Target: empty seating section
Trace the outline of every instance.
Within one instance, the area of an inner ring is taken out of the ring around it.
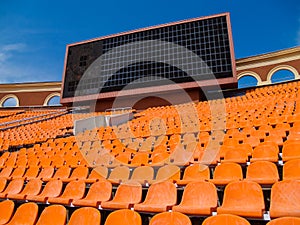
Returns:
[[[150,225],[165,224],[254,224],[300,224],[299,219],[300,198],[298,193],[300,189],[300,101],[298,93],[299,81],[248,90],[243,96],[152,108],[135,113],[133,119],[123,124],[116,126],[99,127],[73,135],[74,121],[99,115],[111,114],[109,112],[89,113],[72,113],[72,109],[48,109],[0,110],[0,224],[43,224],[93,224],[97,225],[124,224]]]

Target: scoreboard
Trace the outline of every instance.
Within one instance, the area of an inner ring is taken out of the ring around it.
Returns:
[[[225,13],[212,16],[186,20],[107,36],[73,44],[68,45],[66,51],[65,64],[63,78],[62,99],[72,98],[78,96],[90,96],[110,92],[121,91],[124,87],[131,89],[155,86],[160,85],[165,85],[171,82],[176,83],[199,82],[214,79],[231,78],[235,76],[235,63],[229,14]]]

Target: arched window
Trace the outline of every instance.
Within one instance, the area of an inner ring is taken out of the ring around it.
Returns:
[[[4,96],[0,101],[0,107],[18,107],[19,105],[19,100],[17,96],[13,94],[11,94]]]
[[[53,106],[60,105],[60,97],[58,96],[54,96],[52,97],[48,100],[47,106],[48,105],[49,106]]]
[[[3,107],[16,107],[17,105],[18,104],[16,99],[12,97],[10,97],[6,99],[2,104]]]
[[[60,95],[57,91],[56,93],[52,93],[47,96],[44,101],[44,104],[42,105],[47,106],[58,106],[62,105],[60,103]]]
[[[272,74],[271,78],[271,82],[274,83],[282,82],[291,80],[295,79],[295,76],[293,72],[287,69],[281,69]]]
[[[242,77],[238,80],[238,88],[242,88],[251,87],[257,86],[258,81],[254,76],[248,75],[246,75]]]

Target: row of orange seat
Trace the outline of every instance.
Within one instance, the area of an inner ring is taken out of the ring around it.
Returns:
[[[10,124],[11,128],[6,130],[0,131],[0,150],[5,151],[11,148],[18,148],[21,146],[44,142],[51,138],[54,139],[59,136],[64,136],[68,133],[72,132],[75,120],[89,117],[95,114],[92,113],[66,114],[68,112],[64,109],[48,110],[37,110],[31,111],[24,111],[18,114],[18,110],[12,115],[8,114],[4,119]],[[21,117],[24,121],[22,122],[18,121]],[[15,117],[16,113],[20,117]],[[33,118],[32,121],[28,119]]]
[[[70,166],[66,165],[56,168],[52,166],[38,167],[40,166],[33,166],[27,167],[23,166],[19,166],[15,168],[10,166],[4,166],[0,172],[0,177],[11,180],[12,179],[21,178],[28,180],[37,178],[46,181],[53,179],[60,179],[66,182],[78,179],[88,182],[92,182],[98,179],[107,179],[114,183],[118,183],[130,180],[138,180],[141,184],[146,185],[155,181],[168,179],[173,181],[179,185],[184,185],[192,181],[205,180],[209,180],[217,185],[225,185],[232,181],[245,179],[254,181],[262,185],[270,185],[280,180],[300,179],[300,159],[295,159],[289,161],[284,164],[281,171],[280,166],[268,161],[260,161],[254,162],[245,167],[246,171],[246,175],[244,179],[242,166],[236,163],[230,162],[224,162],[216,166],[215,168],[206,166],[201,164],[192,164],[183,168],[171,164],[157,167],[145,166],[140,166],[133,169],[123,164],[113,168],[109,168],[104,166],[98,166],[92,169],[86,166],[78,166],[73,169]]]
[[[34,203],[25,203],[21,205],[14,212],[14,202],[7,200],[0,203],[1,212],[0,217],[1,224],[11,225],[15,224],[38,225],[65,225],[68,220],[68,225],[100,225],[102,217],[100,212],[96,208],[85,207],[75,210],[68,219],[68,213],[65,207],[58,205],[52,205],[44,208],[40,215],[38,212],[39,206]],[[105,220],[104,225],[142,225],[142,219],[140,214],[134,211],[127,209],[122,209],[113,212],[108,215]],[[192,223],[189,217],[177,212],[165,212],[154,215],[150,220],[149,225],[156,225],[160,224],[169,225],[191,225]],[[220,215],[208,217],[203,221],[202,225],[231,225],[235,224],[242,225],[251,225],[246,219],[234,215],[226,214],[224,215]],[[285,217],[270,221],[267,225],[282,225],[289,224],[300,225],[300,219],[293,217]]]
[[[112,200],[112,184],[106,180],[100,180],[90,185],[86,194],[86,183],[82,180],[76,180],[70,181],[64,189],[62,180],[49,180],[42,189],[42,180],[34,179],[24,185],[24,179],[15,179],[11,181],[6,186],[6,180],[2,178],[0,181],[0,198],[7,199],[24,200],[38,202],[56,204],[61,204],[71,206],[89,206],[104,209],[112,210],[126,208],[146,213],[156,213],[170,210],[180,212],[188,215],[207,216],[211,215],[215,212],[222,214],[230,213],[246,217],[264,220],[264,215],[269,212],[271,218],[290,216],[299,216],[300,198],[299,192],[295,191],[300,189],[300,182],[297,180],[291,180],[276,182],[271,189],[270,208],[266,208],[266,204],[263,191],[260,185],[252,181],[234,181],[230,183],[225,187],[223,199],[218,199],[217,190],[216,186],[212,182],[203,181],[191,182],[186,185],[180,203],[178,204],[180,197],[175,184],[169,181],[159,181],[150,185],[144,200],[142,198],[142,186],[139,182],[133,181],[124,182],[119,185]],[[222,204],[218,206],[218,200]]]

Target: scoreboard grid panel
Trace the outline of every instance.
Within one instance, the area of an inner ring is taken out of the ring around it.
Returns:
[[[152,50],[150,54],[159,54],[164,58],[172,57],[172,53],[167,49],[163,52],[165,42],[170,42],[188,49],[199,56],[208,65],[209,69],[213,72],[216,78],[224,78],[233,76],[232,61],[228,28],[226,15],[221,16],[215,17],[162,27],[101,39],[86,43],[70,46],[69,49],[65,72],[65,79],[63,93],[63,98],[70,97],[74,97],[75,91],[81,95],[89,95],[99,93],[99,87],[103,87],[101,92],[106,92],[120,90],[133,81],[141,87],[159,84],[162,78],[170,79],[175,82],[186,82],[194,80],[200,80],[211,79],[208,75],[210,71],[205,68],[193,68],[196,66],[188,59],[175,59],[183,61],[189,70],[184,72],[178,68],[164,63],[148,61],[146,59],[140,63],[140,52],[144,52],[145,46],[139,43],[132,48],[128,49],[118,47],[138,41],[159,40],[163,42],[157,42],[157,50]],[[96,75],[80,81],[84,72],[98,56],[103,56],[103,63],[101,69],[101,76]],[[130,64],[114,73],[120,65],[120,61],[125,62],[137,61],[136,63]],[[196,77],[190,77],[188,76],[197,70],[202,72]],[[119,51],[110,51],[113,49],[119,49]],[[121,50],[126,50],[126,53]]]

